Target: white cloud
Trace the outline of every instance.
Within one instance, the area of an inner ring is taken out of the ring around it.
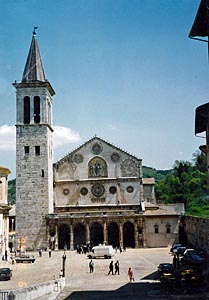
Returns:
[[[81,139],[79,133],[69,128],[60,126],[55,126],[53,127],[54,131],[53,136],[54,148],[58,148],[66,144],[75,143],[80,141]],[[6,123],[5,125],[0,126],[0,150],[3,151],[15,151],[16,143],[16,130],[14,125],[9,127]]]
[[[5,151],[9,151],[13,150],[14,152],[16,144],[15,143],[15,126],[9,126],[6,124],[1,126],[0,127],[0,150]]]
[[[58,126],[54,126],[53,129],[54,129],[53,138],[54,148],[58,148],[62,146],[63,145],[67,144],[76,143],[80,141],[81,139],[80,135],[78,132],[74,131],[71,129],[66,127]]]

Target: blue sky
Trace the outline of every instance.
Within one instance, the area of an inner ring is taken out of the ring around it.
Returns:
[[[196,15],[200,0],[63,0],[57,1],[41,0],[0,0],[0,16],[1,22],[0,33],[0,164],[12,170],[11,178],[15,178],[15,124],[16,120],[15,93],[12,82],[21,80],[23,71],[32,37],[33,26],[38,26],[37,37],[46,75],[56,92],[53,101],[53,123],[55,127],[55,161],[96,135],[143,159],[144,165],[160,169],[170,169],[176,160],[192,160],[192,155],[205,140],[194,136],[194,116],[196,107],[208,101],[209,95],[207,44],[188,39],[188,35]]]

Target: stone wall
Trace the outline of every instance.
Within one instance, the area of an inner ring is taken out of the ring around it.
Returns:
[[[206,251],[209,255],[209,219],[205,218],[196,217],[190,216],[183,216],[181,220],[180,227],[180,242],[187,245],[188,247],[201,248],[199,249]]]

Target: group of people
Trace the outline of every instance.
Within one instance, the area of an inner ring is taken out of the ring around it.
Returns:
[[[109,270],[108,275],[112,274],[112,275],[116,274],[115,275],[117,274],[120,275],[119,272],[119,262],[118,259],[115,263],[115,265],[113,261],[110,262],[109,266]],[[114,265],[115,267],[115,272],[114,269]]]
[[[90,244],[79,245],[79,243],[76,247],[77,253],[80,254],[85,254],[91,251],[92,247]]]
[[[109,270],[108,275],[113,274],[111,275],[116,275],[116,274],[120,275],[120,267],[118,259],[114,264],[113,260],[112,260],[109,265]],[[130,283],[135,281],[134,278],[134,276],[133,271],[131,267],[129,267],[128,272],[129,281]],[[91,259],[89,263],[89,269],[90,273],[93,273],[94,269],[94,263],[92,259]]]

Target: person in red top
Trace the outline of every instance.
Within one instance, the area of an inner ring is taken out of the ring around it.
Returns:
[[[129,267],[128,271],[129,281],[130,283],[134,281],[133,269],[132,271],[131,267]]]

